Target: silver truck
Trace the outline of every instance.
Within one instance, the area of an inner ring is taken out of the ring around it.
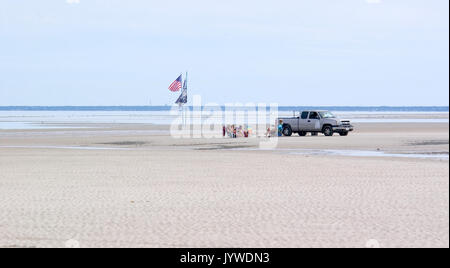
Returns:
[[[305,111],[301,112],[299,116],[297,116],[286,118],[278,118],[278,122],[282,121],[282,134],[285,136],[290,136],[294,133],[298,133],[299,136],[306,136],[308,132],[313,135],[317,135],[318,133],[322,133],[326,136],[331,136],[335,133],[338,133],[342,136],[347,136],[349,132],[353,131],[354,127],[351,125],[349,120],[342,120],[338,118],[329,111],[322,111]]]

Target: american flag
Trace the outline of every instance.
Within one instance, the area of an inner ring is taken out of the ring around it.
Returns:
[[[169,86],[169,90],[173,92],[176,92],[180,90],[182,86],[182,75],[181,75]]]

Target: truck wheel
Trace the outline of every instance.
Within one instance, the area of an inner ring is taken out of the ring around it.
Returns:
[[[306,136],[307,134],[307,132],[299,132],[299,134],[298,132],[299,136]]]
[[[343,131],[338,134],[341,136],[347,136],[348,135],[348,131]]]
[[[285,126],[282,131],[282,134],[285,136],[292,136],[292,130],[290,126]]]
[[[322,129],[324,130],[322,131],[325,136],[333,136],[334,132],[333,134],[333,130],[332,126],[326,126]]]
[[[318,136],[318,132],[311,132],[311,136]]]

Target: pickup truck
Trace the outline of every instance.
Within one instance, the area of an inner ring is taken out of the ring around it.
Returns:
[[[304,111],[298,116],[286,118],[278,118],[278,122],[282,121],[282,134],[285,136],[290,136],[294,133],[298,133],[300,137],[301,136],[306,136],[309,131],[313,135],[317,135],[318,133],[322,133],[326,136],[331,136],[335,133],[338,133],[342,136],[347,136],[349,132],[354,130],[354,127],[351,125],[349,120],[342,120],[338,118],[329,111]]]

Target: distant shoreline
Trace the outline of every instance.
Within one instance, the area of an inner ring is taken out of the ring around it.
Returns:
[[[449,106],[278,106],[279,111],[291,111],[310,110],[319,109],[346,112],[344,111],[355,112],[449,112]],[[171,110],[174,106],[0,106],[0,111],[167,111]],[[193,106],[185,106],[191,110]],[[225,106],[219,106],[224,110]]]

